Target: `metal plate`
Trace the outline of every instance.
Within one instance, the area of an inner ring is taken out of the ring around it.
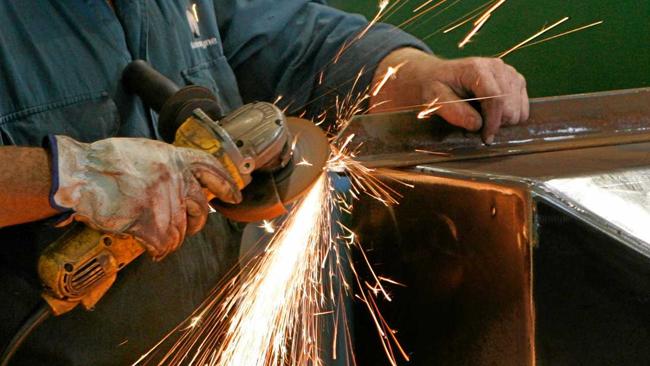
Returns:
[[[321,174],[330,154],[329,143],[323,131],[311,122],[303,119],[288,117],[287,122],[290,131],[296,142],[293,153],[292,161],[284,168],[274,173],[254,173],[252,182],[242,191],[243,201],[239,204],[234,205],[216,201],[211,202],[212,207],[225,216],[233,220],[243,222],[253,222],[273,219],[287,212],[287,207],[301,197],[316,181]]]
[[[486,146],[481,140],[479,135],[451,126],[438,117],[425,121],[416,118],[417,111],[356,116],[342,133],[341,138],[354,134],[354,143],[362,145],[356,156],[367,167],[402,167],[456,161],[462,161],[584,148],[589,147],[618,145],[650,141],[650,88],[637,89],[533,99],[531,103],[531,113],[528,121],[512,126],[502,126],[492,145]]]

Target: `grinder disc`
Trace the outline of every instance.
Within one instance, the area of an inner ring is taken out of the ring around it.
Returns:
[[[273,219],[287,212],[288,206],[305,194],[321,175],[330,153],[329,144],[326,136],[322,130],[311,122],[303,119],[288,117],[287,122],[288,128],[296,142],[291,160],[285,167],[274,173],[253,173],[252,182],[242,191],[243,199],[239,204],[228,204],[215,200],[211,202],[212,207],[228,218],[242,222],[252,222]]]

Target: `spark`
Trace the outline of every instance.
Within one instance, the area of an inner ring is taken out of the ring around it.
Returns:
[[[447,33],[465,24],[475,18],[475,14],[490,5],[493,2],[488,2],[478,7],[456,19],[446,25],[427,35],[422,38],[423,42],[424,41],[430,38],[446,29],[447,30],[442,33]],[[447,29],[447,28],[451,26],[453,27],[451,29]],[[460,24],[456,23],[460,21]]]
[[[435,107],[429,108],[422,111],[418,113],[417,118],[420,119],[424,119],[428,118],[435,112],[441,108],[441,106],[437,106]]]
[[[272,221],[267,220],[263,220],[262,225],[259,227],[262,228],[268,233],[272,234],[276,231]]]
[[[373,90],[372,95],[373,97],[378,95],[381,90],[385,85],[388,81],[390,79],[396,77],[397,73],[401,67],[402,67],[408,62],[406,61],[394,66],[396,67],[389,66],[385,74],[382,79]]]
[[[540,31],[509,49],[501,53],[497,58],[503,58],[513,52],[520,48],[541,35],[547,32],[561,24],[570,19],[569,17],[565,17],[548,27],[543,27]]]
[[[473,13],[473,11],[466,19],[462,20],[456,24],[451,23],[452,25],[448,28],[446,29],[441,33],[446,34],[460,27],[473,19],[474,19]],[[474,11],[479,11],[480,9],[481,8],[477,9]]]
[[[481,21],[476,24],[475,26],[458,45],[458,48],[463,48],[466,44],[470,42],[471,38],[478,32],[487,21],[490,17],[489,13],[488,15],[484,17],[483,16]]]
[[[425,15],[429,13],[447,1],[448,0],[440,0],[440,1],[426,9],[418,12],[414,11],[417,14],[415,15],[398,25],[398,28],[402,28],[403,29],[407,28],[409,24],[414,24],[415,21],[421,18]],[[428,1],[425,5],[429,4],[432,1]],[[437,16],[440,12],[436,14]],[[422,8],[418,9],[419,10]]]
[[[390,2],[389,0],[381,0],[379,3],[379,10],[373,19],[349,42],[346,42],[342,45],[334,58],[333,63],[337,64],[340,58],[353,44],[355,42],[364,37],[367,33],[381,18],[384,12],[388,6]]]
[[[484,18],[490,17],[493,12],[495,11],[502,5],[507,1],[505,0],[500,0],[491,7],[477,19],[474,23],[475,26],[480,23],[484,20]]]
[[[437,102],[437,105],[442,106],[446,104],[451,104],[465,102],[474,101],[478,101],[491,99],[498,98],[510,95],[511,94],[500,94],[498,95],[479,97],[467,98],[454,100],[440,101]],[[429,107],[432,103],[427,103],[425,104],[420,104],[403,106],[394,108],[386,109],[382,112],[387,112],[406,111],[419,108]],[[377,106],[386,103],[386,100],[381,102],[377,102]],[[372,105],[369,110],[373,108]]]
[[[426,106],[426,108],[418,113],[417,116],[418,119],[425,119],[431,116],[433,113],[441,108],[441,106],[436,104],[440,98],[436,98],[430,103]]]
[[[413,13],[416,13],[428,5],[435,0],[428,0],[413,10]],[[441,3],[443,2],[445,1],[441,1]]]
[[[500,0],[488,9],[481,15],[478,18],[474,23],[474,26],[462,41],[458,44],[458,48],[463,48],[477,33],[490,18],[493,12],[495,11],[502,5],[507,1],[505,0]]]
[[[561,37],[577,32],[596,26],[605,23],[603,22],[605,21],[601,20],[589,24],[584,26],[578,27],[574,29],[567,31],[563,32],[559,34],[548,37],[535,42],[529,43],[519,48],[520,49],[546,42]]]
[[[302,160],[294,165],[298,166],[312,166],[314,165],[305,159],[303,157]]]
[[[197,23],[199,22],[198,12],[197,8],[197,4],[195,3],[193,4],[192,5],[192,9],[193,15]]]
[[[402,287],[407,287],[405,284],[398,282],[389,278],[383,277],[384,276],[379,276],[378,278],[383,281],[396,285]]]
[[[420,153],[428,154],[433,155],[445,157],[447,157],[451,156],[451,154],[446,152],[432,151],[419,149],[415,149],[414,151]]]

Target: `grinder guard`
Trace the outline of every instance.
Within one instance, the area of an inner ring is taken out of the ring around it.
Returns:
[[[210,203],[214,208],[225,216],[236,221],[251,222],[273,219],[287,212],[288,205],[301,197],[316,181],[321,174],[329,156],[329,144],[323,132],[311,122],[302,119],[289,117],[287,123],[290,133],[294,136],[295,140],[293,151],[290,162],[284,167],[272,173],[261,171],[253,173],[253,181],[242,191],[243,199],[241,203],[233,205],[214,200]]]

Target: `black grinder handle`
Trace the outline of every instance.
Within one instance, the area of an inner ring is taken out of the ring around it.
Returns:
[[[122,76],[122,80],[123,84],[128,91],[141,97],[144,103],[157,112],[161,111],[162,107],[168,99],[181,89],[171,80],[160,73],[144,60],[135,60],[128,64],[123,71]]]

